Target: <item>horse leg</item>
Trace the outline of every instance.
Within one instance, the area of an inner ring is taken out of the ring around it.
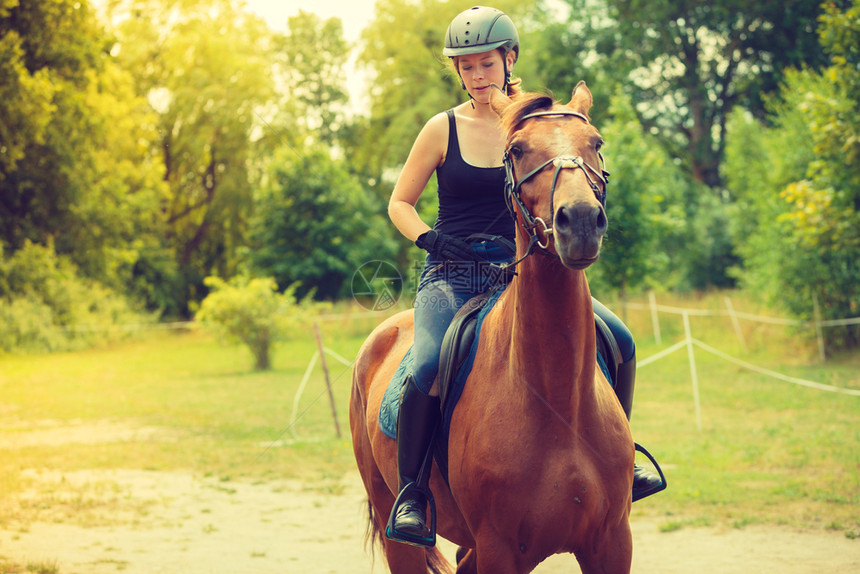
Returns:
[[[529,567],[522,563],[522,554],[518,554],[514,548],[515,544],[499,539],[488,540],[477,540],[476,547],[469,554],[475,558],[476,574],[522,574],[533,570],[533,566]]]
[[[625,522],[617,528],[606,533],[595,546],[587,551],[583,550],[575,553],[581,568],[582,574],[629,574],[631,570],[633,546],[632,535],[629,524]]]
[[[362,478],[371,503],[372,532],[380,534],[373,537],[380,540],[391,574],[411,574],[431,572],[435,574],[450,573],[450,568],[437,548],[424,549],[396,542],[386,538],[384,534],[395,498],[394,494],[390,491],[378,467],[372,457],[369,448],[358,448],[357,452]],[[354,444],[367,447],[369,442],[362,442],[366,435],[359,435]]]
[[[382,534],[379,538],[382,542],[383,550],[391,574],[411,574],[428,572],[428,561],[440,562],[441,556],[433,557],[428,554],[437,552],[436,548],[425,550],[425,549],[396,542],[384,537],[384,533],[394,501],[394,495],[390,492],[381,475],[376,471],[371,482],[372,486],[369,490],[373,510],[374,530]],[[446,572],[444,564],[431,571],[436,572]]]
[[[427,551],[423,548],[400,543],[386,538],[384,541],[385,553],[388,564],[391,574],[409,574],[424,573],[428,572],[427,555]]]
[[[475,550],[460,547],[456,553],[457,565],[456,574],[477,574],[477,556]]]

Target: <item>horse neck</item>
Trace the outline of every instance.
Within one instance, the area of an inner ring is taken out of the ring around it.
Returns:
[[[593,387],[596,364],[593,308],[585,272],[566,268],[556,259],[534,254],[519,264],[517,276],[511,284],[512,300],[510,365],[516,377],[527,383],[527,394],[538,394],[541,401],[559,409],[565,417],[571,416],[582,403],[582,399]]]

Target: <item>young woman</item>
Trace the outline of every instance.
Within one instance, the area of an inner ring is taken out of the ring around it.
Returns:
[[[504,280],[487,263],[511,260],[515,229],[504,200],[504,136],[497,116],[489,106],[491,85],[501,86],[511,97],[519,93],[519,81],[510,78],[519,53],[518,33],[509,16],[494,8],[476,7],[459,14],[448,27],[443,54],[449,57],[470,100],[432,117],[418,135],[392,193],[388,209],[391,220],[403,235],[427,252],[425,267],[420,277],[415,304],[414,366],[403,387],[397,426],[398,468],[402,495],[392,511],[390,538],[414,544],[428,543],[434,537],[427,526],[426,499],[419,488],[402,491],[407,484],[416,481],[441,416],[436,379],[442,338],[456,312],[468,299],[495,286]],[[631,397],[635,362],[632,335],[610,311],[595,301],[595,309],[614,333],[626,363],[619,366],[619,377],[626,376]],[[419,216],[414,207],[435,170],[438,182],[439,207],[437,219],[432,230]],[[660,481],[637,467],[634,492],[638,481]]]

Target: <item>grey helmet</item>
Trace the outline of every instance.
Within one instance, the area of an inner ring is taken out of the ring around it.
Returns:
[[[519,40],[516,28],[511,19],[501,11],[490,7],[476,6],[461,13],[453,19],[447,30],[443,52],[444,56],[452,57],[480,53],[503,47],[505,52],[514,51],[514,62],[518,58],[519,48]]]

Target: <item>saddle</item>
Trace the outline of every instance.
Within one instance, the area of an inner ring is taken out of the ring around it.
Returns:
[[[478,329],[478,315],[491,299],[495,298],[496,293],[492,290],[475,297],[466,302],[457,312],[451,322],[442,341],[439,366],[437,377],[443,413],[450,414],[459,397],[462,390],[454,388],[454,382],[457,375],[466,362],[476,341],[476,337]]]
[[[500,294],[500,290],[491,290],[467,301],[456,314],[447,330],[442,342],[437,379],[439,386],[442,414],[442,422],[437,432],[434,455],[436,462],[446,481],[448,480],[448,442],[451,418],[455,407],[461,395],[476,352],[480,325],[486,306],[494,304]],[[613,334],[605,322],[595,313],[595,323],[598,365],[614,389],[616,383],[617,368],[622,358]]]
[[[454,397],[449,397],[452,390],[452,383],[471,353],[476,335],[478,322],[477,317],[488,301],[495,298],[495,293],[490,291],[471,299],[457,312],[444,336],[441,349],[439,370],[437,375],[443,412],[452,411],[460,392]],[[622,360],[615,338],[606,323],[595,313],[594,317],[598,360],[603,371],[611,385],[615,387],[617,375],[617,366]],[[449,402],[449,398],[455,399]]]

